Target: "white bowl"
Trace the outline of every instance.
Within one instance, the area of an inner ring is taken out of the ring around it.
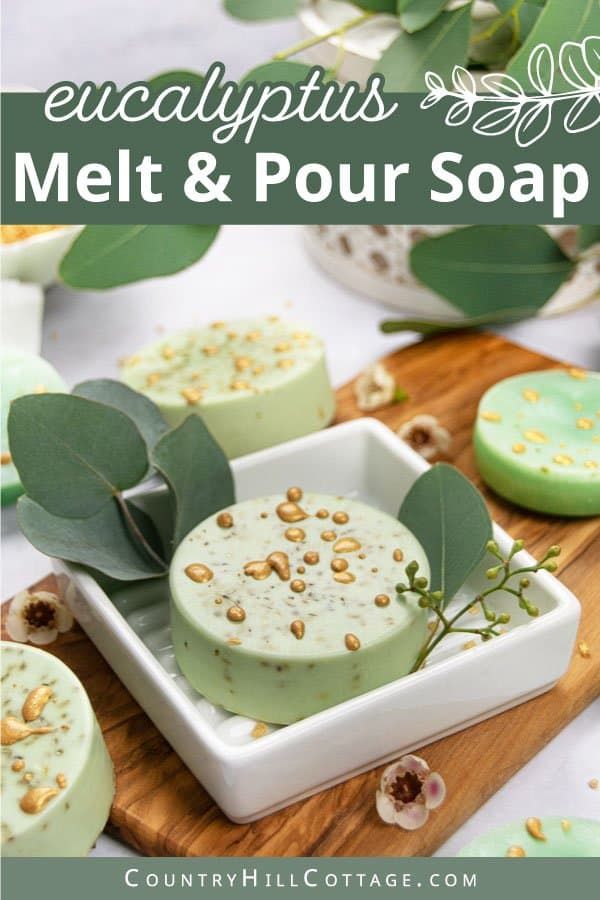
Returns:
[[[513,616],[507,633],[466,653],[459,634],[442,643],[425,669],[288,726],[270,727],[268,735],[254,740],[250,734],[256,722],[210,704],[190,686],[177,667],[170,640],[168,596],[150,588],[147,605],[118,610],[93,578],[74,566],[56,560],[55,567],[63,595],[76,618],[125,685],[185,763],[232,821],[249,822],[327,787],[511,707],[550,689],[568,668],[581,611],[575,597],[547,571],[532,577],[531,599],[540,609],[540,618],[531,621],[508,599],[501,606]],[[404,495],[428,465],[386,427],[374,419],[361,419],[240,458],[232,463],[238,499],[284,491],[292,483],[299,483],[307,490],[354,496],[395,515]],[[486,584],[484,562],[467,582],[471,597]],[[503,551],[511,546],[510,536],[496,526],[495,536]],[[516,562],[531,563],[531,557],[523,552]]]
[[[42,232],[12,243],[0,243],[0,269],[3,279],[13,279],[47,286],[57,280],[60,261],[84,226],[77,225],[66,225],[46,232]]]

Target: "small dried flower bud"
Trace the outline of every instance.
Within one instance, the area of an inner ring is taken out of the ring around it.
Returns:
[[[488,580],[493,580],[497,578],[502,567],[500,566],[496,566],[488,569],[485,574]]]
[[[519,584],[521,588],[528,588],[530,585],[530,579],[526,577],[522,577],[520,580]]]
[[[500,624],[507,624],[509,623],[511,618],[509,614],[505,613],[503,613],[498,616],[497,622]]]
[[[496,621],[496,617],[493,611],[486,607],[484,609],[484,616],[487,622],[494,622]]]
[[[428,580],[426,577],[422,576],[415,579],[414,584],[417,588],[424,589],[426,588],[428,584]]]
[[[443,591],[437,591],[431,592],[430,595],[431,599],[436,602],[441,602],[443,599],[444,595]]]
[[[395,588],[396,592],[399,593],[403,593],[408,591],[409,589],[408,585],[407,585],[403,583],[398,583]]]
[[[419,568],[419,563],[415,560],[411,560],[406,567],[406,574],[410,576],[414,576]]]
[[[499,553],[499,549],[498,545],[495,540],[491,540],[487,542],[486,547],[487,551],[495,555]]]
[[[558,569],[558,564],[553,560],[549,560],[542,565],[542,568],[550,572],[554,572]]]
[[[519,552],[523,549],[524,545],[524,541],[521,539],[519,539],[514,542],[512,547],[511,550],[511,556],[512,556]]]
[[[560,555],[561,551],[561,547],[558,545],[552,545],[548,550],[546,554],[547,557],[555,557]]]
[[[423,596],[418,599],[418,604],[420,608],[427,608],[431,605],[430,604],[429,598]]]

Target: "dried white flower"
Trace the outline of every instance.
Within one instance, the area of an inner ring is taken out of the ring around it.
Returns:
[[[410,754],[404,756],[397,762],[387,767],[382,776],[379,789],[376,793],[376,806],[378,814],[386,824],[394,824],[406,830],[415,830],[423,826],[428,820],[430,811],[436,809],[445,800],[446,790],[443,778],[437,773],[431,771],[426,761],[417,756]]]
[[[451,445],[451,436],[447,429],[440,425],[436,417],[426,414],[421,414],[400,426],[396,433],[403,440],[407,443],[418,453],[426,459],[431,459],[438,455],[447,453]]]
[[[367,367],[356,380],[354,388],[357,406],[362,411],[369,412],[389,404],[394,400],[396,385],[394,378],[381,363],[376,363]]]
[[[12,639],[19,642],[29,642],[39,645],[51,644],[56,639],[58,634],[70,630],[73,624],[73,617],[67,608],[55,594],[47,591],[38,591],[34,593],[23,591],[14,597],[11,603],[6,624],[7,632]]]

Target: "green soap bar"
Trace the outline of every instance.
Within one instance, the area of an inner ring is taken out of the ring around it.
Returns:
[[[309,492],[295,502],[272,496],[246,501],[208,519],[191,531],[175,552],[170,573],[172,638],[177,662],[191,684],[211,701],[233,712],[268,722],[289,724],[408,674],[426,637],[427,615],[412,596],[398,599],[394,585],[407,579],[404,566],[414,558],[425,576],[430,573],[425,553],[415,537],[397,520],[358,501]]]
[[[129,386],[147,395],[158,405],[166,420],[173,426],[179,425],[192,411],[200,414],[215,438],[230,458],[239,456],[319,430],[330,422],[334,414],[335,400],[328,378],[322,341],[305,328],[285,322],[276,317],[234,321],[182,332],[159,341],[131,356],[122,363],[121,378]]]
[[[508,378],[495,385],[485,393],[480,402],[474,436],[475,454],[480,473],[485,482],[501,496],[517,504],[543,513],[568,516],[588,516],[600,514],[600,373],[571,369],[533,372]]]
[[[504,857],[508,856],[545,857],[600,857],[600,821],[577,818],[550,816],[540,818],[544,840],[536,839],[529,833],[523,820],[505,825],[495,829],[474,840],[459,852],[458,857]]]
[[[2,853],[6,856],[84,856],[92,847],[107,821],[114,794],[114,775],[111,761],[86,692],[71,670],[50,653],[22,644],[2,642]],[[17,740],[19,727],[33,729],[50,728],[50,732],[25,734]],[[50,692],[40,698],[40,689],[48,688]]]
[[[63,392],[67,389],[64,381],[49,362],[34,354],[14,349],[7,349],[0,352],[1,414],[1,451],[2,455],[1,476],[1,501],[3,506],[14,502],[23,491],[16,468],[10,459],[7,426],[10,403],[15,399],[26,394],[40,392]]]

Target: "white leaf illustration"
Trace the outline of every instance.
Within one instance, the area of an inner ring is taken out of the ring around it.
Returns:
[[[564,123],[566,131],[570,133],[579,133],[590,129],[600,122],[600,97],[592,94],[578,98],[573,104],[565,117]]]
[[[497,96],[518,98],[525,96],[523,89],[518,81],[513,77],[505,73],[486,73],[481,79],[484,86],[489,92]]]
[[[425,76],[425,82],[428,89],[432,92],[445,92],[445,85],[443,80],[436,72],[428,71]]]
[[[554,58],[550,47],[546,44],[539,44],[531,52],[528,63],[528,73],[530,81],[534,88],[541,94],[546,96],[551,94],[554,81],[554,73],[555,69]]]
[[[594,87],[595,83],[595,76],[588,66],[585,59],[582,44],[570,41],[564,43],[560,49],[559,60],[559,66],[564,77],[570,84],[576,88],[585,88]]]
[[[522,147],[527,147],[531,145],[541,138],[547,131],[550,125],[552,116],[552,104],[545,101],[539,101],[531,106],[523,115],[517,125],[515,135],[518,144]]]
[[[443,95],[434,93],[428,93],[422,101],[420,105],[420,109],[427,109],[435,105],[442,99]]]
[[[600,78],[600,36],[594,35],[586,38],[582,44],[584,58],[587,66],[594,76],[596,80],[596,87]]]
[[[445,124],[452,126],[456,126],[464,124],[470,117],[472,110],[472,102],[466,100],[464,101],[457,101],[449,109],[445,119]]]
[[[484,135],[497,135],[502,134],[508,131],[515,125],[520,113],[520,106],[516,104],[499,106],[489,111],[476,120],[472,128],[476,133]]]
[[[470,72],[462,66],[456,65],[453,70],[452,77],[452,83],[457,92],[470,96],[476,95],[477,86],[474,78]]]

